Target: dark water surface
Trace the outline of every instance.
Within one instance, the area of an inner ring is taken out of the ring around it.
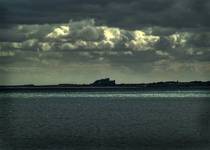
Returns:
[[[0,93],[0,150],[85,150],[132,150],[143,149],[159,150],[170,149],[175,150],[179,149],[194,150],[210,150],[210,92],[206,91],[163,91],[159,92],[155,91],[133,92],[65,92],[23,92],[14,92]]]

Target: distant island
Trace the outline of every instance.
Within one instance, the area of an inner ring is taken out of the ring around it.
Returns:
[[[159,82],[149,83],[129,84],[116,84],[115,80],[111,80],[110,78],[107,78],[103,79],[97,80],[92,83],[88,84],[68,84],[48,85],[35,85],[31,84],[25,85],[16,85],[0,86],[0,91],[15,90],[70,90],[74,91],[74,90],[78,91],[82,91],[103,90],[149,90],[210,90],[210,81],[197,81],[185,82],[173,81]]]

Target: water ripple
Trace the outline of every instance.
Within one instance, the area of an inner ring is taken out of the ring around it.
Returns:
[[[160,98],[175,97],[179,98],[186,97],[193,97],[210,98],[210,91],[146,91],[126,92],[68,92],[64,91],[66,92],[10,92],[0,93],[0,98],[78,98],[107,98],[111,97],[114,98],[128,98],[126,97],[135,98],[142,97],[147,98],[145,97],[151,98],[155,97]]]

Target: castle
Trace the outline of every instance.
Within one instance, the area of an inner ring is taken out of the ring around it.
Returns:
[[[96,86],[114,86],[115,84],[115,80],[110,80],[110,78],[106,78],[104,79],[96,80],[96,81],[91,84],[91,85]]]

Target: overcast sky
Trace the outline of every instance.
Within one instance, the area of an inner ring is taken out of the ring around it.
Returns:
[[[201,80],[210,80],[210,0],[204,0],[113,0],[13,0],[0,0],[0,84],[47,84],[70,83],[89,83],[101,78],[108,77],[114,79],[119,83],[133,83],[176,80],[182,81]]]

